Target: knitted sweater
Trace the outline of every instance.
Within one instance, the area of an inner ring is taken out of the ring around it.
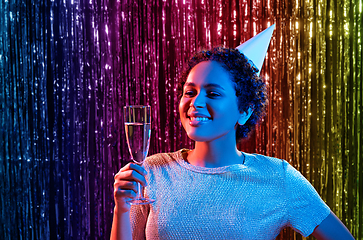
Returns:
[[[309,182],[295,169],[287,161],[261,155],[243,153],[245,157],[245,163],[215,168],[209,168],[194,166],[185,161],[183,157],[183,152],[188,150],[183,149],[173,153],[162,153],[148,157],[143,166],[148,172],[147,178],[148,186],[145,190],[145,195],[155,200],[151,205],[132,206],[130,214],[134,239],[249,239],[274,239],[284,227],[289,226],[304,236],[310,235],[313,231],[329,214],[330,210]]]

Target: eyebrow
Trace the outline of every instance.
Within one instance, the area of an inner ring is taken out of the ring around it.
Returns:
[[[203,86],[207,88],[212,87],[219,88],[223,90],[224,90],[224,88],[217,84],[211,83],[205,85]],[[184,85],[185,87],[188,86],[194,87],[196,86],[195,84],[190,82],[186,82]]]

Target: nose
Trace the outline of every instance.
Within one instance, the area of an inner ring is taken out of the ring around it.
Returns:
[[[190,105],[190,107],[198,108],[202,108],[205,107],[206,104],[205,99],[205,98],[201,93],[200,91],[198,94],[194,96],[195,97],[191,100]]]

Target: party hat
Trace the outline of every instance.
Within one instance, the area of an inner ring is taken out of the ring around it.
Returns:
[[[235,49],[237,49],[244,54],[247,58],[253,62],[258,71],[257,76],[260,73],[266,53],[275,27],[275,23],[273,25],[261,32],[257,35],[242,44]]]

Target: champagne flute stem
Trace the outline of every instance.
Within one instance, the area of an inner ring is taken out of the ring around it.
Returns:
[[[143,190],[143,189],[142,185],[138,182],[137,183],[138,186],[137,199],[143,199],[144,198],[142,190]]]

